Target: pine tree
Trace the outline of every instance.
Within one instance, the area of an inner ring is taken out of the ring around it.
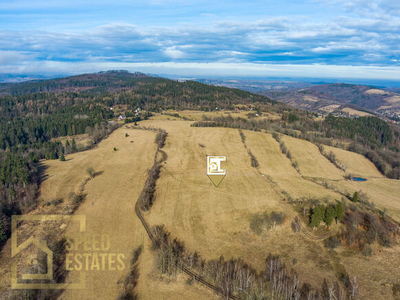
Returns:
[[[71,150],[71,148],[70,144],[68,140],[66,140],[65,149],[65,153],[69,154]]]
[[[60,161],[65,161],[65,158],[64,153],[62,153],[60,159]]]
[[[336,213],[334,208],[330,205],[329,205],[325,213],[325,217],[324,220],[328,227],[331,226],[332,223],[334,218],[335,218]]]
[[[344,206],[342,202],[338,202],[335,207],[336,215],[336,223],[338,219],[340,222],[344,217]]]
[[[325,210],[324,206],[320,205],[318,206],[316,206],[313,210],[313,212],[311,216],[311,220],[310,225],[313,227],[318,227],[321,221],[324,220],[325,214]]]
[[[0,243],[1,243],[7,240],[6,231],[5,233],[4,225],[1,219],[0,222]]]
[[[358,202],[358,192],[356,192],[358,191],[354,192],[352,200],[354,202]]]
[[[311,217],[311,221],[310,224],[313,228],[318,227],[321,221],[321,219],[320,219],[318,214],[314,212]]]
[[[77,151],[77,149],[75,139],[72,140],[71,150],[73,153]]]

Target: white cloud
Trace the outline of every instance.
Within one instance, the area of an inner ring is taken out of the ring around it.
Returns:
[[[72,65],[94,67],[93,62],[101,65],[123,63],[148,63],[161,64],[159,68],[166,68],[162,63],[174,62],[183,64],[191,62],[216,64],[223,62],[228,66],[238,63],[256,65],[270,63],[309,66],[317,62],[324,66],[317,70],[329,69],[329,65],[375,65],[386,66],[397,65],[400,60],[399,44],[400,30],[400,17],[390,13],[386,19],[381,16],[384,9],[396,9],[397,5],[392,6],[389,0],[374,1],[378,15],[359,15],[349,14],[323,21],[302,16],[265,18],[249,21],[221,21],[204,24],[184,23],[186,24],[145,27],[125,22],[117,22],[106,24],[90,29],[58,32],[46,31],[0,31],[0,67],[2,72],[13,63],[23,67],[27,65],[48,67],[50,63],[61,66],[65,63]],[[367,0],[331,0],[323,2],[346,5],[355,11],[357,7],[372,7]],[[180,3],[172,0],[162,0],[157,4],[170,3]]]
[[[167,47],[164,51],[165,54],[169,57],[175,59],[179,59],[185,57],[185,53],[177,48],[176,46],[170,46],[172,47]]]
[[[35,57],[32,55],[28,55],[25,53],[17,51],[4,51],[0,50],[0,66],[3,65],[14,65],[26,62],[27,61],[31,60]]]

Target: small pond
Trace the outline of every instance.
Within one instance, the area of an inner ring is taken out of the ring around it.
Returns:
[[[357,181],[367,181],[367,179],[366,178],[358,177],[352,177],[352,179],[350,180]]]

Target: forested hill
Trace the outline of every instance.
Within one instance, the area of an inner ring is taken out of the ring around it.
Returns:
[[[133,73],[130,73],[126,71],[108,71],[91,74],[85,74],[69,77],[45,80],[40,80],[28,81],[17,83],[6,83],[0,84],[0,92],[3,94],[19,95],[27,93],[44,92],[78,91],[92,89],[96,88],[104,90],[109,90],[112,88],[120,88],[133,86],[139,79],[150,78],[150,77],[142,73],[137,72]]]
[[[130,97],[138,100],[143,105],[150,101],[157,106],[175,105],[187,106],[200,108],[205,105],[229,106],[233,104],[240,103],[266,102],[275,103],[275,102],[264,96],[254,94],[237,89],[233,89],[209,85],[193,81],[180,82],[158,77],[149,76],[142,73],[130,73],[126,71],[108,71],[94,74],[86,74],[64,78],[8,84],[0,84],[0,95],[5,96],[22,96],[27,94],[44,93],[53,93],[57,94],[65,92],[73,92],[85,97],[89,95],[104,96],[108,93],[123,93],[122,98]]]
[[[110,71],[94,74],[88,74],[58,79],[2,85],[0,89],[0,148],[4,150],[16,147],[23,147],[40,142],[45,142],[54,137],[84,133],[86,126],[93,126],[114,116],[110,108],[115,105],[124,105],[127,116],[132,116],[136,108],[140,107],[148,111],[158,111],[162,109],[196,109],[205,110],[219,108],[232,108],[236,104],[279,104],[265,97],[240,90],[213,86],[191,81],[179,82],[161,78],[148,76],[141,73],[129,73],[125,71]]]
[[[124,71],[110,71],[93,74],[87,74],[64,78],[41,81],[35,81],[12,84],[4,84],[0,86],[0,149],[14,152],[18,149],[25,151],[31,151],[39,143],[45,143],[54,137],[84,133],[88,126],[93,126],[115,116],[110,107],[117,105],[123,105],[127,116],[132,116],[136,108],[140,107],[148,111],[158,111],[171,108],[178,109],[196,109],[205,110],[219,108],[232,108],[236,104],[279,104],[265,97],[240,90],[213,86],[191,81],[181,82],[150,76],[140,73],[131,73]]]
[[[326,111],[340,110],[342,108],[354,106],[360,109],[374,112],[388,116],[392,113],[399,111],[400,103],[400,95],[396,90],[382,89],[372,86],[338,83],[333,84],[322,84],[298,89],[284,90],[271,90],[260,92],[260,94],[270,97],[275,100],[285,103],[292,106],[304,109]]]

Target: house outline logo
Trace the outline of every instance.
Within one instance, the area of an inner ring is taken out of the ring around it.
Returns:
[[[215,186],[215,187],[219,187],[218,186],[226,175],[226,169],[222,169],[222,162],[226,162],[227,158],[226,156],[218,155],[216,156],[207,156],[207,175]]]
[[[31,237],[19,245],[18,246],[17,225],[19,221],[75,221],[79,222],[79,231],[84,232],[86,228],[86,219],[84,215],[69,216],[67,215],[13,215],[11,223],[11,248],[12,252],[11,281],[11,288],[14,289],[85,289],[85,275],[80,272],[80,279],[78,283],[19,283],[18,281],[16,256],[32,244],[45,253],[47,258],[47,273],[41,274],[21,274],[21,280],[53,280],[53,253],[51,249],[49,249],[46,242]]]

